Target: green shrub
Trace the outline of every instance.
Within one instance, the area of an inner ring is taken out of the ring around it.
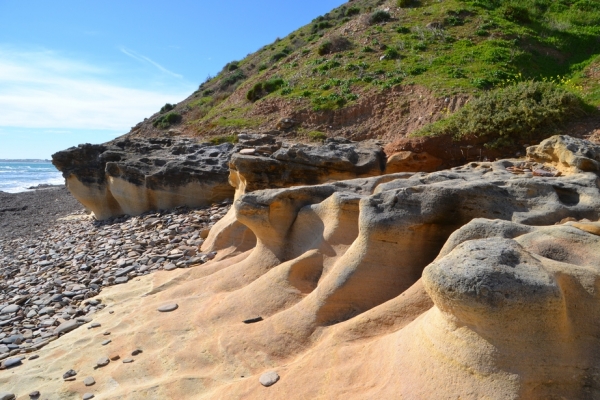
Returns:
[[[227,71],[231,72],[238,69],[239,67],[239,62],[237,61],[233,61],[225,65],[225,67],[224,70]]]
[[[231,86],[235,85],[238,82],[242,81],[246,79],[246,77],[242,70],[238,69],[234,69],[232,73],[226,75],[220,80],[219,85],[220,90],[224,90]]]
[[[317,51],[318,54],[322,56],[330,53],[331,51],[332,44],[330,41],[326,41],[322,43],[321,43],[318,48]]]
[[[399,58],[400,54],[399,53],[395,48],[390,47],[385,50],[385,58],[391,60]]]
[[[369,19],[370,24],[375,24],[388,21],[391,20],[391,16],[388,11],[378,10],[371,14],[371,15]]]
[[[158,128],[161,129],[165,129],[174,124],[181,122],[182,118],[180,114],[173,112],[169,112],[169,113],[162,116],[153,122],[153,126]]]
[[[271,61],[273,62],[277,62],[282,59],[286,58],[288,55],[287,53],[283,52],[278,52],[271,56]]]
[[[317,51],[319,55],[324,56],[322,55],[331,54],[346,50],[352,47],[352,43],[344,37],[335,35],[337,36],[332,36],[329,40],[325,41],[319,46]]]
[[[405,34],[410,33],[410,28],[404,26],[400,26],[396,28],[395,31],[400,34]]]
[[[503,16],[507,19],[511,21],[517,22],[526,23],[530,22],[531,20],[528,9],[524,7],[521,7],[511,4],[503,6],[501,11]]]
[[[397,0],[396,3],[397,7],[404,8],[409,7],[413,2],[413,0]]]
[[[167,103],[160,109],[160,113],[163,114],[172,110],[175,108],[175,105],[169,104],[171,103]]]
[[[358,7],[351,7],[347,9],[345,15],[349,17],[352,16],[360,14],[360,8]]]
[[[520,140],[542,139],[555,134],[561,126],[570,119],[577,118],[585,112],[585,105],[580,98],[553,83],[528,81],[486,93],[470,102],[459,111],[447,118],[427,126],[415,133],[415,136],[436,136],[449,135],[456,140],[474,137],[489,137],[487,147],[495,148],[517,144]]]
[[[322,142],[326,140],[327,139],[327,135],[325,133],[318,131],[312,131],[308,133],[308,135],[309,139],[313,141],[318,141]]]
[[[264,82],[259,82],[254,85],[252,89],[247,92],[246,97],[249,101],[253,102],[271,93],[276,91],[285,85],[285,80],[276,77]]]

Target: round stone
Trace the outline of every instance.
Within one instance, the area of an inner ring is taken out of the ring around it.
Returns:
[[[267,387],[271,386],[277,382],[280,378],[277,372],[273,371],[263,373],[259,379],[259,381],[263,386]]]
[[[30,393],[29,392],[29,397],[32,399],[36,399],[40,397],[40,392],[38,391],[34,391]]]
[[[178,308],[178,304],[174,303],[168,303],[170,304],[165,304],[161,306],[157,309],[160,312],[171,312],[177,309]]]
[[[95,397],[93,393],[85,393],[82,398],[84,399],[82,400],[87,400],[91,399]]]
[[[91,386],[95,384],[96,383],[94,378],[92,377],[86,377],[83,381],[83,382],[85,385],[86,386]]]

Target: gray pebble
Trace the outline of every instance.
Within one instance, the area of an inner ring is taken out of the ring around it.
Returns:
[[[34,360],[39,358],[39,355],[38,354],[34,354],[36,355],[32,355],[31,358],[30,356],[28,360]]]
[[[63,374],[63,379],[66,379],[74,376],[78,374],[77,373],[75,370],[71,369],[69,370]]]
[[[83,382],[85,385],[86,386],[91,386],[95,384],[96,383],[94,378],[90,376],[91,377],[86,377],[83,381]]]
[[[175,310],[178,308],[178,304],[174,303],[169,303],[159,307],[157,310],[160,312],[170,312]]]
[[[127,358],[123,360],[123,363],[132,363],[134,360],[131,358]]]
[[[13,304],[11,305],[9,305],[1,309],[0,314],[6,314],[18,312],[21,307],[19,305]]]
[[[259,379],[259,381],[263,386],[267,387],[271,386],[277,382],[280,378],[277,372],[273,371],[263,373]]]
[[[38,391],[34,391],[30,393],[29,392],[29,397],[32,399],[36,399],[40,397],[40,392]]]
[[[85,393],[82,398],[84,399],[82,400],[87,400],[91,399],[95,397],[93,393]]]
[[[103,357],[99,359],[96,364],[98,367],[102,367],[107,365],[111,362],[110,361],[107,357]]]
[[[13,394],[8,392],[0,392],[0,400],[13,400],[17,397]]]
[[[112,340],[106,340],[101,343],[103,346],[104,346],[112,342],[110,341]]]
[[[168,264],[164,266],[164,270],[169,271],[177,269],[177,266],[175,264],[171,263]]]
[[[143,351],[142,349],[136,349],[132,352],[132,356],[136,356],[144,352]]]
[[[4,359],[3,365],[5,368],[9,368],[21,365],[23,357],[12,357],[14,358],[9,358],[5,360]]]

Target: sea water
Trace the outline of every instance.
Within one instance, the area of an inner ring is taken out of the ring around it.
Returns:
[[[14,161],[0,160],[0,191],[14,193],[26,191],[30,187],[34,187],[43,184],[59,185],[64,184],[64,180],[61,174],[49,161],[37,160],[24,160]]]

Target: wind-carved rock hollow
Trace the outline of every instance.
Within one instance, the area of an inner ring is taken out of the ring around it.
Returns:
[[[113,332],[111,346],[116,349],[141,348],[145,353],[132,364],[138,369],[106,368],[94,372],[98,387],[109,377],[113,383],[103,396],[108,399],[129,398],[376,399],[600,399],[600,221],[599,147],[588,142],[559,135],[528,149],[529,160],[481,161],[439,172],[384,174],[380,167],[368,169],[367,176],[328,183],[324,177],[303,186],[299,177],[291,187],[283,187],[289,173],[303,163],[281,161],[273,150],[270,156],[243,154],[231,157],[231,182],[236,185],[235,199],[229,213],[213,227],[201,250],[218,252],[214,260],[193,268],[152,274],[124,285],[107,288],[100,294],[114,314],[101,314],[97,320]],[[83,329],[68,335],[72,349],[65,352],[60,338],[45,360],[53,370],[90,363],[84,349],[93,338]],[[22,366],[18,382],[10,381],[13,392],[39,380],[39,369]],[[157,307],[173,303],[179,305],[175,312],[157,314]],[[278,377],[268,388],[259,382],[266,372]],[[257,165],[278,165],[259,175]],[[353,166],[364,163],[352,155]],[[269,182],[278,188],[263,189]]]
[[[598,165],[597,146],[565,136],[555,137],[527,151],[532,158],[560,164],[566,175],[542,177],[533,173],[514,174],[516,161],[481,162],[434,173],[396,174],[311,186],[255,191],[237,196],[231,212],[239,224],[236,229],[214,227],[204,247],[234,255],[246,226],[256,238],[256,247],[243,253],[219,272],[244,271],[235,281],[226,283],[230,306],[243,298],[243,307],[265,320],[241,332],[226,334],[220,340],[236,355],[245,346],[268,355],[269,359],[288,360],[277,394],[266,394],[266,398],[279,398],[283,394],[301,393],[311,398],[323,397],[384,398],[598,398],[600,394],[600,325],[598,321],[600,269],[600,222],[600,201],[599,178],[593,166],[583,172],[579,167]]]

